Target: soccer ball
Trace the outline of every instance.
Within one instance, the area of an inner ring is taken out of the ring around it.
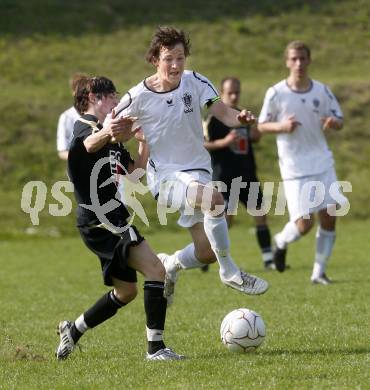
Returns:
[[[239,352],[241,353],[254,351],[264,340],[266,334],[264,321],[259,314],[246,308],[241,308],[232,311],[226,315],[221,324],[220,333],[222,342],[231,352]]]

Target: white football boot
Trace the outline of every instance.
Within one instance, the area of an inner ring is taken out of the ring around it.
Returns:
[[[231,279],[225,279],[220,275],[221,280],[225,285],[249,295],[259,295],[264,293],[268,290],[269,286],[268,282],[260,278],[240,270],[238,274],[234,275]]]
[[[311,281],[313,285],[314,284],[328,285],[332,283],[332,281],[324,272],[321,276],[315,277],[311,277]]]
[[[164,266],[166,271],[164,289],[164,296],[167,300],[167,306],[169,306],[173,303],[173,299],[175,288],[175,284],[177,280],[178,276],[178,272],[181,268],[181,266],[176,258],[176,254],[172,255],[169,255],[165,253],[156,254]]]
[[[71,336],[71,332],[70,330],[73,324],[71,321],[61,321],[58,326],[57,329],[57,333],[60,337],[60,342],[56,350],[55,354],[58,360],[63,360],[67,358],[72,352],[75,348],[76,346]]]
[[[172,350],[169,348],[163,348],[165,349],[160,349],[160,350],[153,354],[151,354],[147,353],[146,359],[149,360],[181,360],[185,359],[185,356],[176,353]]]

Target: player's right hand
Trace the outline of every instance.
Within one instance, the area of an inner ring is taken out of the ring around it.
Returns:
[[[223,140],[224,144],[224,147],[228,147],[229,146],[235,142],[236,142],[239,136],[238,135],[237,131],[234,129],[232,130],[231,130]]]
[[[298,126],[302,125],[302,123],[296,120],[295,115],[292,115],[288,117],[288,119],[283,122],[282,123],[282,132],[288,133],[292,133]]]

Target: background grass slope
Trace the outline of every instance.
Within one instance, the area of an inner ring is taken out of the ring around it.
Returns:
[[[59,114],[72,104],[67,80],[72,72],[79,71],[111,77],[121,92],[125,91],[151,72],[152,68],[144,62],[143,57],[154,28],[160,24],[174,24],[190,32],[193,54],[189,59],[188,67],[206,75],[217,85],[225,75],[235,75],[241,78],[244,88],[241,102],[258,113],[267,87],[286,76],[282,53],[287,42],[294,39],[305,39],[313,48],[312,76],[329,84],[339,98],[346,116],[346,127],[342,132],[329,135],[329,142],[335,153],[339,178],[353,182],[353,192],[349,196],[352,208],[349,217],[368,218],[370,206],[367,199],[370,193],[369,175],[370,135],[369,123],[370,89],[369,71],[370,67],[370,38],[368,26],[370,3],[365,0],[347,1],[300,1],[296,0],[228,1],[216,0],[209,4],[202,1],[184,2],[131,0],[83,1],[3,0],[0,4],[0,197],[0,235],[6,236],[16,235],[30,226],[30,220],[20,209],[20,196],[24,184],[30,180],[44,180],[50,189],[52,183],[65,178],[65,164],[58,160],[55,150],[56,125]],[[273,136],[265,136],[256,149],[260,176],[264,180],[279,180],[275,142]],[[40,232],[59,231],[65,234],[72,231],[74,216],[55,218],[50,217],[46,209],[41,215]],[[155,205],[149,195],[143,200],[150,215],[155,215]]]

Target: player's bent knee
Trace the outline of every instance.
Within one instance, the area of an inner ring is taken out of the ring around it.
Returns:
[[[146,280],[160,281],[164,281],[166,272],[164,267],[160,260],[158,258],[157,261],[153,262],[149,262],[151,263],[147,265],[143,271],[143,274]]]
[[[211,248],[204,248],[197,251],[196,252],[196,256],[198,260],[205,264],[211,264],[217,261],[215,254]]]
[[[217,209],[220,210],[222,209],[222,212],[218,213],[220,214],[224,211],[224,207],[225,203],[224,204],[224,199],[221,193],[214,191],[212,195],[211,205],[210,210],[213,211]]]
[[[118,300],[126,304],[132,301],[136,298],[137,294],[137,289],[136,284],[132,284],[125,287],[124,289],[120,288],[115,288],[114,290],[114,294]]]
[[[165,268],[158,258],[158,262],[156,262],[153,268],[153,276],[155,279],[156,280],[160,281],[164,281],[166,272]]]
[[[314,224],[314,222],[311,218],[311,220],[305,220],[305,222],[300,224],[299,230],[301,235],[305,235],[310,232]]]

